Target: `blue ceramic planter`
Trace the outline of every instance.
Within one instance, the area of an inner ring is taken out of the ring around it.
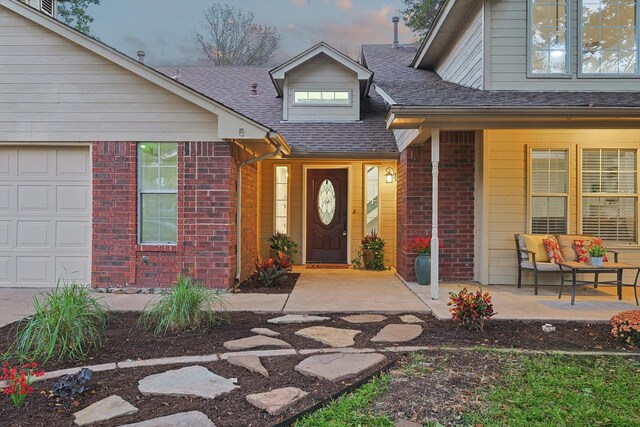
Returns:
[[[430,285],[431,267],[431,259],[430,255],[422,254],[418,254],[415,260],[414,265],[415,272],[418,284],[421,285]]]

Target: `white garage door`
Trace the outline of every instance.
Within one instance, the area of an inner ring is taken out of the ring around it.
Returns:
[[[91,222],[91,172],[89,148],[45,147],[0,147],[0,286],[37,287],[54,287],[58,278],[75,278],[78,283],[88,283],[90,278]]]

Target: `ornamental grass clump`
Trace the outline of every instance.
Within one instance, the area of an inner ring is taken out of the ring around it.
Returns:
[[[468,292],[467,288],[463,288],[459,293],[450,292],[450,300],[448,305],[453,307],[449,310],[452,316],[452,319],[469,330],[477,330],[484,331],[485,320],[489,320],[498,313],[494,313],[491,297],[488,292],[482,294],[482,289],[475,292]]]
[[[35,314],[26,318],[17,325],[17,331],[15,339],[7,354],[17,357],[20,361],[31,360],[39,360],[44,364],[50,361],[60,362],[64,360],[77,361],[85,360],[90,349],[96,349],[102,345],[107,321],[106,309],[101,303],[99,299],[93,296],[90,287],[74,283],[66,284],[59,280],[55,289],[45,295],[41,303],[36,295],[33,300]]]
[[[632,310],[621,312],[611,318],[612,332],[611,330],[612,335],[621,341],[635,347],[640,347],[640,310]]]
[[[196,282],[188,275],[179,275],[176,284],[167,291],[155,302],[151,308],[145,308],[138,321],[138,325],[147,329],[154,326],[154,336],[166,335],[169,331],[173,332],[189,330],[200,328],[210,328],[228,320],[225,304],[218,294]]]

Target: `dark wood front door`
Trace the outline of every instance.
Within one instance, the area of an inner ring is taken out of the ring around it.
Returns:
[[[306,259],[307,263],[347,263],[347,194],[348,182],[346,169],[309,169],[307,173],[307,226]]]

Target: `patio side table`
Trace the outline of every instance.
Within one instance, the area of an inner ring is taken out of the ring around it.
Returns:
[[[572,289],[571,305],[575,305],[575,294],[577,285],[616,286],[617,290],[618,300],[622,300],[622,287],[633,287],[636,305],[640,305],[638,302],[637,284],[640,273],[640,266],[623,263],[611,262],[607,262],[603,263],[602,267],[596,267],[586,263],[582,263],[575,261],[566,261],[559,264],[561,271],[561,288],[559,294],[559,299],[561,298],[564,285],[564,272],[570,272],[572,276]],[[616,273],[616,280],[595,281],[583,280],[577,280],[577,275],[583,273]],[[633,283],[623,283],[623,276],[624,270],[636,270],[635,278]]]

